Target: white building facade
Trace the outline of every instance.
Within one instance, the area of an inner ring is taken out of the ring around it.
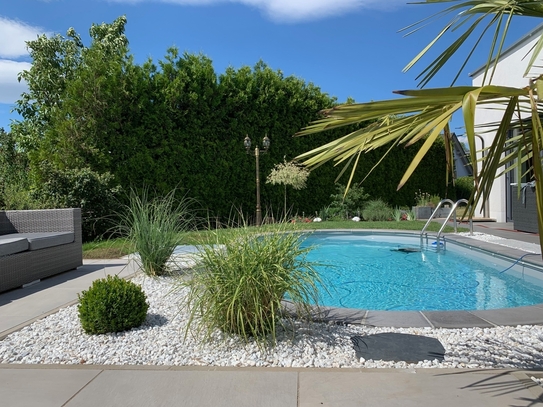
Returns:
[[[500,57],[490,84],[520,88],[527,86],[530,78],[535,78],[543,73],[543,64],[539,57],[528,75],[524,76],[527,67],[531,57],[531,51],[543,32],[543,23],[530,32],[504,51]],[[512,221],[512,200],[518,198],[511,185],[516,182],[516,174],[512,171],[496,178],[485,209],[481,203],[473,216],[478,217],[482,216],[494,219],[498,222]],[[496,105],[488,105],[484,107],[478,106],[476,110],[475,121],[475,130],[478,135],[477,144],[477,149],[490,146],[494,137],[494,133],[488,131],[489,127],[484,125],[501,121],[504,107]],[[484,72],[484,66],[471,74],[473,86],[483,86]],[[488,85],[492,68],[491,66],[484,84]],[[478,157],[482,156],[478,152]]]

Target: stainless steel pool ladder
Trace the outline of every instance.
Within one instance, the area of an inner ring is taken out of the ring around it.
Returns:
[[[422,230],[420,235],[421,243],[421,248],[423,245],[423,238],[426,237],[426,244],[428,247],[428,234],[426,231],[427,228],[436,215],[443,204],[448,203],[452,206],[450,211],[448,215],[442,225],[436,236],[436,249],[438,250],[442,247],[444,250],[446,243],[444,238],[441,246],[440,241],[441,235],[445,227],[453,214],[454,214],[454,232],[457,233],[457,224],[456,209],[458,205],[463,203],[468,204],[468,200],[464,199],[460,199],[455,203],[449,199],[443,199],[438,204],[425,225]],[[468,218],[470,227],[470,235],[473,235],[473,222],[471,214]]]

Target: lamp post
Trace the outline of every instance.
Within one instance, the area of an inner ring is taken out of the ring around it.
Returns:
[[[255,146],[254,151],[251,151],[251,140],[247,134],[244,140],[244,145],[246,149],[247,154],[251,154],[255,156],[256,162],[256,225],[260,226],[262,222],[262,216],[260,200],[260,190],[259,167],[259,158],[260,154],[265,154],[268,150],[270,146],[270,139],[265,135],[262,142],[262,149],[261,151],[258,145]]]

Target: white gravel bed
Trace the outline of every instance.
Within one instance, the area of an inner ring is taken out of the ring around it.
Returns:
[[[543,367],[543,326],[525,326],[492,328],[450,329],[413,328],[406,329],[374,328],[365,326],[312,323],[296,323],[293,328],[281,332],[277,346],[261,350],[253,343],[246,344],[234,338],[224,338],[219,332],[211,343],[205,343],[190,334],[184,342],[187,315],[178,308],[184,292],[170,293],[173,280],[169,278],[152,279],[138,275],[133,281],[143,286],[150,306],[146,321],[141,327],[122,333],[90,336],[84,333],[79,322],[76,305],[61,310],[10,335],[0,342],[0,363],[49,364],[84,364],[210,366],[314,367],[371,368],[502,368],[539,369]],[[384,332],[400,332],[437,338],[446,350],[444,362],[426,361],[414,364],[357,359],[350,340],[352,335],[365,335]]]

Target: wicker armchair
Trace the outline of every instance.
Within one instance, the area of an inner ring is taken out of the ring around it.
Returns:
[[[0,292],[15,288],[34,281],[76,268],[82,265],[82,246],[81,209],[58,209],[15,211],[0,211],[0,235],[24,233],[71,232],[75,235],[73,242],[36,250],[30,250],[4,256],[0,256]]]

